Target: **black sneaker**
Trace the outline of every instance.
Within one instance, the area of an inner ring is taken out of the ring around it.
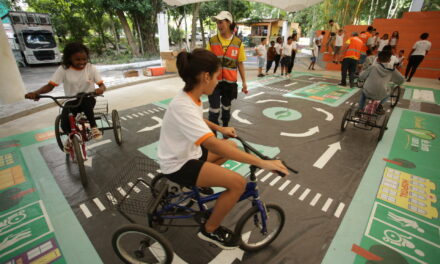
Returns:
[[[378,107],[376,109],[375,113],[379,115],[383,115],[385,112],[385,110],[384,110],[382,105],[378,105]]]
[[[340,86],[346,87],[345,86],[348,84],[344,83],[341,82],[337,84]]]
[[[198,237],[203,240],[210,242],[221,248],[226,250],[230,250],[234,249],[239,246],[232,231],[224,227],[220,226],[213,232],[211,233],[206,232],[204,225],[202,225],[198,234]]]

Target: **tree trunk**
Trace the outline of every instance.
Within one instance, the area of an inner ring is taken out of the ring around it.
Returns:
[[[199,17],[200,27],[201,25],[201,30],[202,38],[203,48],[206,47],[206,41],[204,31],[203,21],[201,17]]]
[[[199,17],[200,3],[196,3],[193,5],[192,24],[192,34],[190,50],[192,50],[195,48],[197,39],[196,38],[197,25],[197,21]]]
[[[111,26],[115,39],[115,43],[117,55],[121,54],[120,53],[119,40],[119,34],[117,32],[113,18],[113,15],[110,15]]]
[[[137,45],[134,40],[133,37],[133,35],[131,31],[124,13],[122,10],[116,10],[116,13],[120,21],[125,34],[129,45],[132,52],[133,56],[138,57],[140,57],[139,51]]]
[[[184,8],[184,16],[185,32],[185,36],[186,48],[184,49],[188,50],[189,48],[188,32],[188,27],[187,23],[186,14],[185,5]]]

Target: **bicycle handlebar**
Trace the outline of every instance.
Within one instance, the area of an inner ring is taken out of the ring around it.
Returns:
[[[234,138],[238,140],[239,140],[243,146],[246,152],[249,153],[249,150],[260,158],[264,160],[276,160],[278,159],[273,159],[266,156],[261,153],[253,147],[248,144],[248,143],[238,136]],[[286,168],[290,171],[296,174],[298,173],[298,171],[289,167],[285,162],[281,160],[281,161]],[[285,174],[279,171],[276,171],[276,173],[283,177],[285,176]]]
[[[91,92],[87,93],[80,93],[74,96],[58,96],[42,95],[38,95],[37,98],[49,98],[53,100],[59,107],[64,108],[73,108],[77,107],[81,104],[84,97],[90,97],[90,96],[94,97],[99,96],[94,92]],[[64,101],[63,103],[60,103],[58,100],[61,99],[79,99],[78,103],[74,105],[64,105]]]

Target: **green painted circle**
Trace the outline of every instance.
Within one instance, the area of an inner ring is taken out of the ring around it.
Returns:
[[[300,119],[303,115],[301,113],[295,110],[283,107],[270,107],[272,108],[267,108],[263,110],[263,114],[267,117],[271,118],[272,119],[283,121],[291,121]]]

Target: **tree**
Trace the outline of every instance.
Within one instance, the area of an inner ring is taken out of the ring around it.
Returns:
[[[194,4],[193,4],[192,23],[192,34],[190,50],[193,50],[196,44],[197,39],[196,36],[197,26],[197,22],[199,19],[200,3],[196,3]],[[202,34],[203,36],[203,31]]]

